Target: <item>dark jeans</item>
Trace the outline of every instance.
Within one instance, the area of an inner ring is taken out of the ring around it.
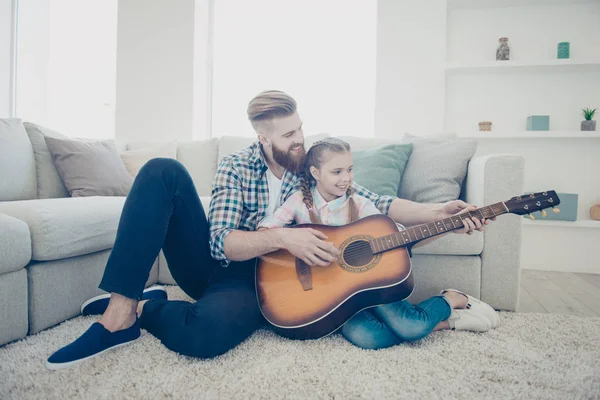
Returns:
[[[205,358],[223,354],[240,343],[253,333],[264,321],[258,306],[254,283],[254,260],[243,262],[232,262],[226,269],[211,257],[209,245],[209,228],[203,208],[190,175],[182,164],[175,160],[159,158],[150,161],[141,169],[126,200],[120,220],[114,246],[107,263],[103,278],[99,287],[106,291],[139,300],[155,259],[162,248],[173,277],[182,290],[197,302],[193,303],[182,301],[154,300],[145,303],[140,321],[142,327],[161,340],[166,347],[183,355]]]

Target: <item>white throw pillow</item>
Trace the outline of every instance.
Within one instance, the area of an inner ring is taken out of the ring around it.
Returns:
[[[177,144],[174,142],[165,143],[155,144],[148,148],[127,151],[120,153],[121,158],[128,172],[135,178],[139,172],[140,169],[150,160],[154,158],[168,158],[177,159]]]

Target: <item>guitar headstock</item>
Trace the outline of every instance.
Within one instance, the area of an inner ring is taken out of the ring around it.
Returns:
[[[555,207],[560,204],[560,199],[554,190],[523,195],[521,196],[516,196],[505,202],[505,204],[511,214],[512,213],[522,215],[530,214],[537,211],[542,211],[542,215],[546,215],[544,209],[552,208],[554,212],[559,212],[559,209]]]

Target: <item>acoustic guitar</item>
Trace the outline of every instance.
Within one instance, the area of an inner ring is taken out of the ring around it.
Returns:
[[[523,215],[553,207],[554,212],[560,211],[555,207],[561,202],[554,190],[519,196],[465,213],[429,223],[415,226],[401,231],[390,217],[383,215],[373,215],[343,226],[336,227],[316,224],[300,224],[297,228],[309,227],[323,232],[341,253],[336,261],[325,267],[308,265],[284,249],[259,257],[256,267],[256,289],[261,312],[277,333],[291,339],[317,339],[331,334],[357,313],[364,309],[405,299],[412,293],[414,287],[409,250],[413,245],[422,240],[464,227],[463,218],[489,219],[507,213]]]

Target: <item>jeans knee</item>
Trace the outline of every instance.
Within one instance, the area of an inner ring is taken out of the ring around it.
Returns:
[[[410,342],[419,340],[423,338],[429,334],[433,330],[427,323],[420,321],[407,321],[399,326],[394,327],[394,333],[400,338],[404,341]]]
[[[187,173],[185,167],[178,160],[170,158],[153,158],[144,164],[139,171],[138,176],[150,176],[163,177],[164,172],[171,171],[178,173],[185,171]]]
[[[376,335],[371,331],[362,325],[346,323],[341,330],[342,335],[351,343],[356,346],[365,349],[376,349],[380,348]]]

